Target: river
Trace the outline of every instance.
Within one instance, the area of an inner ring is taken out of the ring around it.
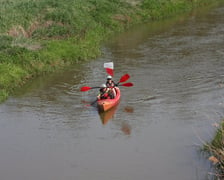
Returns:
[[[204,143],[212,139],[216,130],[214,125],[222,120],[224,115],[224,7],[222,6],[214,9],[197,12],[170,20],[140,26],[111,38],[102,48],[103,55],[99,59],[84,62],[53,74],[37,79],[18,90],[16,94],[0,105],[0,179],[5,180],[140,180],[207,180],[212,178],[209,174],[212,170],[212,166],[200,149]],[[94,89],[86,92],[79,92],[81,86],[97,86],[105,82],[106,74],[102,63],[114,61],[115,69],[114,81],[118,82],[121,76],[127,73],[131,76],[127,82],[135,83],[133,87],[120,87],[122,95],[120,103],[116,108],[106,114],[99,114],[95,106],[87,106],[94,100],[98,90]]]

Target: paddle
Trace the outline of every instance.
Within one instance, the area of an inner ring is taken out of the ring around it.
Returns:
[[[81,87],[80,90],[81,91],[87,91],[91,89],[101,88],[99,87],[93,87],[83,86],[85,87]]]
[[[107,62],[109,63],[104,63],[104,68],[105,68],[107,73],[112,76],[114,75],[114,66],[113,62]]]
[[[130,82],[128,83],[120,84],[119,86],[132,87],[133,85],[134,84]]]
[[[127,81],[130,77],[130,75],[128,74],[123,75],[120,79],[120,80],[117,84],[118,86],[119,83]]]
[[[132,87],[133,85],[134,84],[130,82],[128,83],[120,84],[119,86]],[[91,106],[96,103],[98,99],[94,100],[91,104],[85,106]],[[91,90],[91,87],[87,87],[90,88]],[[95,86],[94,88],[96,88]],[[86,87],[86,89],[87,89],[87,88]]]
[[[117,87],[119,84],[119,83],[127,81],[130,77],[130,75],[128,74],[126,74],[122,76],[119,81],[116,85]],[[83,86],[85,87],[81,87],[80,91],[89,91],[91,89],[101,88],[99,87],[93,87]],[[124,85],[120,85],[122,86],[131,87],[127,85],[129,84],[122,84]]]
[[[80,91],[88,91],[92,89],[98,88],[102,88],[100,87],[93,87],[83,86],[85,87],[81,87]],[[128,82],[130,83],[118,84],[116,85],[118,86],[122,86],[129,87],[133,86],[133,83]]]
[[[91,106],[95,104],[98,100],[97,98],[96,100],[95,100],[90,104],[85,106]]]

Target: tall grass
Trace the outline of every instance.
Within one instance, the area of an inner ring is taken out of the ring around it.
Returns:
[[[5,1],[1,0],[0,13],[1,20],[0,23],[0,32],[3,33],[8,31],[14,27],[19,26],[23,28],[27,35],[42,38],[54,35],[62,36],[66,34],[70,35],[80,33],[80,31],[90,28],[97,23],[106,26],[111,27],[116,26],[116,22],[110,17],[117,13],[123,13],[127,12],[124,5],[120,0],[114,0],[110,1],[106,0],[84,0],[86,1],[78,0],[37,0],[19,0]]]
[[[196,0],[192,1],[186,0],[141,0],[137,5],[133,5],[126,0],[0,0],[0,84],[0,99],[4,99],[11,93],[14,88],[23,84],[29,79],[44,73],[53,71],[61,67],[83,60],[94,58],[100,55],[100,45],[102,41],[109,37],[112,33],[116,32],[123,31],[130,26],[145,21],[156,20],[173,16],[181,12],[189,11],[193,8],[193,4],[197,4],[200,2],[205,2],[205,0]]]
[[[209,154],[209,160],[213,163],[215,171],[211,174],[215,177],[217,177],[217,179],[224,179],[224,122],[222,122],[220,127],[218,128],[216,133],[212,141],[208,143],[204,144],[204,148]]]
[[[127,5],[119,0],[114,0],[110,1],[104,0],[87,0],[85,1],[79,0],[7,0],[0,0],[0,74],[0,87],[2,100],[7,96],[7,93],[30,78],[46,72],[50,72],[63,66],[82,60],[86,60],[100,55],[100,42],[108,36],[112,31],[121,30],[124,26],[111,17],[115,14],[122,14],[127,12]]]

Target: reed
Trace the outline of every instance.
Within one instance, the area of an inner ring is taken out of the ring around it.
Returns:
[[[224,121],[223,121],[220,126],[217,130],[217,131],[212,141],[204,144],[204,150],[209,153],[209,157],[208,159],[213,163],[214,167],[214,173],[209,173],[218,179],[223,179],[224,177]]]

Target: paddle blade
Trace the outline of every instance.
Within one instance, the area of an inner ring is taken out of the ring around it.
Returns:
[[[101,88],[99,87],[93,87],[83,86],[85,87],[81,87],[80,90],[81,91],[87,91],[91,89]]]
[[[81,86],[80,91],[87,91],[93,88],[89,87],[85,86],[86,87],[82,87]]]
[[[121,84],[121,86],[130,87],[134,86],[133,85],[133,83],[123,83],[125,84]]]
[[[104,68],[105,68],[107,73],[112,76],[114,75],[114,66],[113,62],[107,62],[109,63],[104,63]]]
[[[130,77],[130,75],[128,74],[126,74],[121,77],[119,82],[118,83],[124,82],[128,80]]]

